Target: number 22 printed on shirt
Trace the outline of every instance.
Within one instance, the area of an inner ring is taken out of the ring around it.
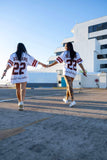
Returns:
[[[15,62],[12,74],[15,75],[19,75],[24,74],[24,70],[26,67],[26,63],[22,62],[22,63]]]
[[[65,62],[67,63],[67,68],[72,69],[70,70],[75,70],[76,72],[76,67],[75,69],[76,65],[76,60],[73,60],[69,59]]]

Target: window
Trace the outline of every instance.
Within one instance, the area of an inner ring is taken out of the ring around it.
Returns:
[[[107,68],[107,64],[100,64],[100,68]]]
[[[93,32],[97,31],[97,25],[94,25],[93,28]]]
[[[107,44],[103,45],[101,45],[100,48],[103,49],[107,49]]]
[[[107,58],[107,54],[102,54],[104,55],[97,55],[97,59],[106,59]]]
[[[107,35],[103,35],[101,36],[87,38],[90,39],[97,38],[95,39],[100,40],[107,39]]]
[[[96,25],[93,25],[88,27],[88,33],[94,32],[102,30],[107,29],[107,22],[99,24]]]
[[[104,35],[96,37],[97,40],[100,40],[107,39],[107,35]]]
[[[93,31],[93,26],[89,26],[91,27],[88,27],[88,33],[94,32]]]
[[[56,61],[54,59],[53,61],[49,61],[49,64],[51,64]]]
[[[102,24],[98,24],[97,26],[97,30],[102,30],[103,28]]]
[[[61,55],[62,52],[58,52],[57,51],[56,56]]]
[[[102,27],[103,29],[107,29],[107,23],[103,23]]]

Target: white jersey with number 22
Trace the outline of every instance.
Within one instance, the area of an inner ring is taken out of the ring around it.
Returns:
[[[17,56],[16,53],[12,53],[14,54],[11,54],[9,60],[8,59],[8,64],[11,68],[13,66],[12,74],[11,79],[11,83],[18,83],[27,82],[28,80],[27,66],[29,65],[30,66],[36,67],[38,65],[38,61],[33,57],[26,53],[22,53],[21,61],[19,61]]]
[[[64,51],[61,55],[57,57],[56,61],[59,63],[60,63],[64,62],[63,75],[68,76],[74,78],[76,76],[77,70],[77,64],[79,64],[83,62],[83,61],[80,57],[79,53],[76,53],[76,57],[72,60],[71,61],[70,55],[70,51]]]

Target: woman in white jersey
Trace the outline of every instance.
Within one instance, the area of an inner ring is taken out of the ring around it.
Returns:
[[[39,62],[33,57],[28,54],[26,49],[23,43],[18,43],[17,47],[17,51],[15,53],[11,54],[7,64],[7,66],[3,73],[2,78],[5,76],[8,69],[13,66],[12,74],[11,79],[11,83],[16,84],[16,93],[18,100],[18,109],[20,110],[24,110],[24,102],[26,91],[26,86],[28,79],[27,70],[27,66],[29,65],[35,67],[39,64],[43,65],[45,65],[40,62]]]
[[[65,44],[65,50],[61,55],[57,57],[56,61],[49,65],[46,65],[46,67],[50,67],[57,64],[57,63],[61,63],[64,62],[63,74],[66,82],[67,88],[66,94],[66,98],[65,98],[62,100],[66,103],[68,103],[68,99],[70,95],[71,100],[70,107],[74,106],[75,104],[76,106],[76,101],[75,103],[74,98],[72,84],[77,72],[77,66],[76,68],[77,63],[78,63],[83,72],[84,76],[87,76],[86,72],[83,65],[82,64],[83,61],[82,60],[80,57],[79,53],[78,53],[74,51],[72,43],[69,42]]]

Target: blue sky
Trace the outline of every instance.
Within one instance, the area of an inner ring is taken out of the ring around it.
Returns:
[[[16,51],[16,47],[18,42],[20,42],[24,43],[29,53],[37,59],[42,62],[47,63],[47,61],[50,56],[54,55],[54,52],[57,47],[61,46],[61,43],[64,38],[72,37],[71,29],[75,26],[76,23],[80,23],[107,15],[107,0],[89,0],[91,1],[85,0],[64,0],[66,1],[60,0],[4,0],[0,0],[0,66],[1,64],[0,70],[0,74],[5,67],[5,66],[10,54]]]

